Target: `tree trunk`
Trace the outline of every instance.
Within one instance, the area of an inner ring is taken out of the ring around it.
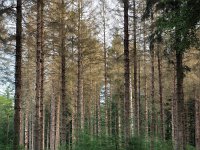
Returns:
[[[133,37],[134,35],[134,42],[133,46],[134,46],[133,52],[134,68],[134,92],[135,108],[135,134],[137,136],[139,136],[139,131],[140,133],[139,129],[140,125],[139,120],[139,106],[137,92],[137,53],[136,38],[136,9],[135,4],[136,6],[135,0],[133,0],[133,11],[134,23],[133,27],[134,33]]]
[[[130,72],[129,55],[129,39],[128,22],[129,22],[128,15],[129,4],[128,0],[125,0],[124,3],[124,81],[125,79],[124,86],[124,110],[125,120],[123,130],[124,128],[125,134],[125,138],[126,146],[128,146],[128,142],[130,138],[130,89],[129,91],[130,85]]]
[[[173,92],[172,96],[173,94],[172,105],[172,139],[174,147],[175,149],[177,146],[177,108],[176,93],[176,70],[174,65],[174,75],[173,79],[174,77],[173,82]]]
[[[30,124],[31,128],[29,129],[30,131],[30,135],[29,133],[30,137],[29,135],[30,138],[30,140],[29,144],[30,142],[29,149],[32,150],[34,149],[34,115],[32,111],[31,116],[31,120]]]
[[[156,126],[155,127],[156,123],[155,108],[156,110],[155,103],[155,70],[154,72],[155,68],[155,64],[154,66],[155,61],[154,50],[154,44],[151,40],[150,44],[150,48],[151,60],[151,104],[152,102],[151,111],[151,135],[150,133],[151,139],[151,150],[154,150],[154,144],[155,136]],[[153,14],[151,14],[151,22],[153,22]],[[151,32],[153,32],[153,29],[151,29]]]
[[[138,133],[139,137],[141,133],[142,124],[141,113],[141,67],[140,69],[141,65],[141,62],[140,57],[139,55],[138,62],[138,74],[137,72],[138,76],[138,112],[139,116],[138,114],[139,120],[138,118],[139,122],[139,123],[138,131],[139,129]]]
[[[42,8],[43,2],[39,0],[37,0],[37,34],[36,38],[37,42],[36,57],[36,98],[35,96],[36,104],[36,108],[35,121],[35,125],[34,142],[34,149],[40,150],[41,148],[42,150],[41,143],[41,131],[42,133],[41,126],[40,110],[41,108],[41,84],[42,80],[41,73],[42,72],[41,69],[42,65],[41,67],[42,58],[41,55],[42,51],[41,47],[42,49],[42,26],[41,22],[42,16]]]
[[[26,105],[25,120],[25,134],[24,132],[25,139],[24,137],[25,142],[24,140],[25,146],[25,150],[28,150],[29,142],[29,127],[30,129],[29,124],[30,119],[29,116],[30,116],[29,112],[30,106],[29,108],[30,104],[30,101],[26,100]]]
[[[43,17],[44,1],[42,0],[40,0],[41,6],[41,19],[40,28],[41,44],[40,42],[41,49],[40,47],[41,51],[41,61],[40,59],[41,67],[41,85],[40,94],[41,92],[40,99],[40,127],[41,133],[40,133],[41,135],[40,140],[40,144],[41,150],[44,150],[44,132],[45,128],[44,115],[44,107],[43,103],[44,91],[44,57],[43,42],[44,44],[43,39]]]
[[[54,84],[53,86],[54,82],[52,80],[52,90],[51,105],[51,110],[50,125],[50,150],[55,150],[55,95]]]
[[[177,96],[176,94],[177,102],[177,137],[177,150],[185,150],[186,148],[185,137],[184,133],[185,121],[184,123],[185,115],[185,110],[184,101],[183,84],[184,75],[183,60],[183,56],[182,52],[181,52],[177,50],[176,53],[176,67],[177,81],[176,88]]]
[[[108,123],[109,125],[108,120],[109,120],[108,117],[109,116],[108,113],[108,99],[107,86],[108,82],[107,84],[107,57],[106,42],[106,25],[105,14],[106,16],[105,7],[105,0],[103,0],[103,30],[104,34],[103,37],[103,41],[104,57],[104,85],[105,89],[104,93],[105,105],[105,131],[107,136],[108,134]]]
[[[50,116],[47,120],[47,125],[46,138],[46,149],[49,150],[49,145],[50,141],[49,143],[50,139]]]
[[[160,50],[158,45],[157,53],[158,61],[158,68],[159,84],[159,91],[160,107],[160,131],[161,137],[164,141],[165,137],[164,139],[164,130],[165,132],[164,125],[164,119],[163,115],[164,117],[163,102],[163,92],[162,77],[162,59],[160,55]]]
[[[195,143],[196,150],[200,150],[200,101],[199,97],[196,97],[195,102],[195,142],[196,144]]]
[[[100,98],[98,94],[99,90],[98,92],[98,88],[97,83],[95,83],[96,91],[95,89],[96,92],[95,93],[97,94],[96,99],[96,114],[97,114],[96,118],[97,116],[96,121],[97,119],[96,124],[96,128],[97,132],[96,130],[97,136],[100,135],[101,131],[101,113],[100,102]]]
[[[62,4],[61,6],[62,12],[60,20],[61,18],[61,32],[60,30],[61,38],[61,93],[62,97],[61,95],[62,100],[61,98],[62,104],[62,116],[61,133],[61,140],[60,138],[61,142],[61,145],[65,145],[66,144],[67,136],[66,138],[67,132],[67,111],[68,107],[67,109],[66,96],[66,79],[65,75],[66,73],[65,69],[66,67],[66,63],[65,46],[65,40],[64,29],[65,31],[64,24],[64,20],[63,22],[64,16],[64,1],[62,0]]]
[[[21,112],[22,98],[22,74],[21,76],[22,70],[22,2],[21,0],[17,0],[17,9],[16,28],[16,46],[15,65],[15,104],[14,108],[15,112],[14,117],[14,136],[13,149],[18,150],[20,145],[24,144],[20,142],[22,140],[20,139],[22,136],[22,116]]]
[[[60,144],[60,96],[59,94],[58,99],[56,105],[56,132],[55,135],[56,133],[55,138],[55,149],[57,150]]]
[[[78,124],[77,129],[78,131],[76,132],[80,133],[81,129],[82,131],[84,127],[84,118],[83,114],[84,116],[83,110],[84,112],[83,107],[83,77],[82,56],[81,39],[81,26],[82,10],[82,0],[79,0],[78,3],[79,16],[78,27],[78,75],[77,79],[78,77],[77,98],[77,118],[78,116],[77,120]]]
[[[148,107],[147,92],[147,80],[146,65],[146,25],[144,20],[143,30],[143,34],[144,38],[143,36],[144,41],[143,45],[144,55],[144,82],[145,86],[144,89],[144,93],[145,109],[145,136],[147,141],[148,139],[148,134],[149,130],[148,121]]]

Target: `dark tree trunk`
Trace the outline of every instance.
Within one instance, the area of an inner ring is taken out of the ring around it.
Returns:
[[[41,135],[42,137],[42,131],[41,127],[43,122],[41,122],[41,103],[44,103],[42,102],[41,101],[41,95],[43,92],[41,93],[41,86],[43,89],[42,80],[43,80],[41,75],[42,75],[42,56],[42,31],[43,27],[42,22],[42,13],[43,1],[39,0],[37,0],[37,34],[36,39],[37,41],[36,46],[37,44],[36,55],[36,98],[35,96],[36,104],[35,123],[34,143],[34,149],[35,149],[39,150],[43,148],[41,144],[41,139],[42,141]],[[42,97],[43,99],[43,96]],[[43,107],[43,104],[42,105]],[[42,111],[43,113],[43,110]]]
[[[130,72],[129,55],[129,37],[128,24],[129,20],[128,15],[129,4],[128,0],[125,0],[124,3],[124,77],[125,81],[124,86],[124,114],[125,120],[123,129],[125,132],[125,138],[126,144],[127,146],[130,136]]]
[[[164,117],[163,102],[163,92],[162,77],[162,59],[160,55],[160,52],[159,45],[157,51],[158,51],[157,55],[158,59],[158,67],[159,83],[159,91],[160,107],[160,125],[161,123],[160,128],[161,137],[164,141],[164,130],[165,132],[164,127],[164,120],[163,115]]]
[[[44,91],[44,57],[43,42],[44,44],[43,39],[43,16],[44,2],[43,0],[39,1],[41,2],[41,18],[40,31],[41,41],[40,45],[41,49],[40,47],[41,51],[41,61],[40,59],[41,67],[41,81],[40,94],[41,92],[40,99],[40,127],[41,131],[40,135],[41,133],[40,145],[42,150],[44,150],[44,132],[45,128],[44,130],[45,125],[44,122],[45,124],[44,119],[44,109],[43,111],[44,107],[43,103]]]
[[[65,72],[66,68],[66,64],[65,47],[65,40],[64,29],[65,31],[64,24],[64,20],[63,22],[64,14],[64,1],[62,0],[61,9],[62,9],[61,16],[63,16],[59,19],[61,19],[61,29],[60,33],[61,39],[61,95],[62,109],[61,107],[62,112],[62,116],[61,131],[61,136],[60,134],[61,138],[61,145],[65,145],[67,141],[66,142],[67,138],[66,136],[67,134],[67,111],[68,107],[67,109],[66,96],[66,79],[65,75],[66,71]]]
[[[176,53],[176,67],[177,81],[176,88],[177,96],[176,94],[177,102],[177,137],[177,150],[185,150],[186,148],[185,137],[184,133],[185,127],[185,108],[184,101],[183,84],[184,75],[183,60],[183,54],[182,52],[177,50]]]
[[[155,80],[155,61],[154,46],[153,39],[151,39],[150,46],[151,63],[151,104],[152,102],[151,111],[151,134],[150,132],[151,140],[151,150],[155,149],[154,148],[155,133],[156,129],[156,123],[155,108],[156,110],[155,105],[155,82],[154,84]],[[153,24],[153,13],[151,13],[151,21]],[[153,32],[153,28],[151,28],[151,32]]]
[[[12,149],[18,150],[20,145],[23,144],[19,141],[21,141],[22,133],[22,121],[21,123],[22,117],[21,111],[22,99],[22,75],[21,77],[22,69],[22,2],[21,0],[17,0],[17,9],[16,28],[16,44],[15,67],[15,103],[14,110],[15,108],[14,121],[14,146],[13,144],[14,148]]]

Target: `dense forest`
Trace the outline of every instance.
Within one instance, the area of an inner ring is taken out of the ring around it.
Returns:
[[[200,150],[200,0],[0,0],[0,150]]]

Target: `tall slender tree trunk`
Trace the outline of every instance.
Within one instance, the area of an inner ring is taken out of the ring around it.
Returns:
[[[41,85],[40,89],[41,87],[40,91],[41,95],[40,96],[40,127],[41,131],[40,135],[41,133],[40,142],[41,150],[44,150],[44,132],[45,128],[44,115],[44,106],[43,101],[44,97],[43,99],[44,95],[44,57],[43,42],[44,44],[43,39],[43,17],[44,1],[42,0],[40,0],[41,4],[41,16],[40,31],[41,41],[40,45],[41,49],[40,47],[41,51],[41,61],[40,59],[41,67]]]
[[[134,111],[135,117],[135,135],[139,135],[139,131],[140,133],[139,129],[140,125],[139,120],[139,109],[138,96],[137,89],[138,91],[137,86],[137,53],[136,38],[136,5],[135,7],[136,3],[135,0],[133,0],[133,12],[134,22],[133,26],[134,34],[133,33],[134,38],[134,42],[133,46],[134,46],[133,52],[134,68],[134,93],[135,109],[135,113]]]
[[[140,55],[138,58],[138,74],[137,72],[138,76],[138,112],[139,116],[138,114],[139,120],[139,124],[138,131],[139,129],[138,134],[140,137],[142,126],[141,111],[141,67],[140,69],[141,65]]]
[[[144,57],[144,82],[145,86],[144,89],[144,93],[145,109],[145,135],[147,141],[148,139],[148,134],[149,130],[148,121],[149,117],[148,116],[148,107],[147,92],[147,79],[146,64],[146,25],[144,20],[143,30],[143,34],[144,38],[143,36],[144,41],[143,45]]]
[[[195,93],[195,100],[196,98],[195,103],[195,136],[196,150],[200,150],[200,94],[199,92],[200,88],[198,88],[197,89]],[[198,72],[200,72],[200,68],[199,67]],[[200,81],[198,85],[200,87]]]
[[[196,96],[195,101],[195,142],[196,144],[195,143],[196,150],[200,150],[200,101],[199,96],[198,96],[195,94],[200,94],[198,93],[194,94],[196,95],[195,98]]]
[[[83,131],[84,125],[84,120],[83,99],[83,71],[82,64],[83,66],[82,57],[83,57],[82,54],[81,37],[81,26],[82,10],[82,0],[78,0],[78,10],[79,14],[78,29],[78,75],[77,79],[78,77],[77,98],[77,118],[78,116],[77,120],[78,124],[77,128],[78,130],[78,134],[82,129]]]
[[[154,48],[154,44],[151,40],[150,44],[150,48],[151,60],[151,104],[152,102],[151,111],[151,135],[150,133],[151,139],[151,150],[154,150],[154,145],[155,135],[156,127],[156,123],[155,108],[156,110],[155,103],[155,59]],[[151,15],[151,22],[153,22],[153,12]],[[153,32],[153,29],[151,29],[151,32]]]
[[[46,149],[49,149],[49,145],[50,141],[49,143],[50,139],[50,117],[48,117],[47,121],[47,125],[46,138]]]
[[[177,102],[177,137],[177,150],[185,150],[186,148],[185,137],[184,133],[185,121],[184,122],[185,116],[185,110],[184,101],[183,84],[184,75],[183,60],[183,54],[182,52],[177,50],[176,53],[176,67],[177,81],[176,88],[177,96],[176,94]]]
[[[65,145],[67,141],[66,142],[67,138],[66,136],[67,134],[67,111],[68,107],[67,109],[66,92],[66,79],[65,75],[66,73],[65,69],[66,67],[66,63],[65,46],[65,36],[64,31],[65,33],[64,22],[64,7],[65,9],[64,5],[64,1],[62,0],[61,8],[62,10],[61,15],[61,19],[60,17],[61,21],[60,20],[61,24],[61,29],[60,33],[61,37],[61,93],[62,97],[61,95],[62,100],[61,98],[62,104],[62,115],[61,132],[60,134],[61,138],[61,145]]]
[[[28,127],[29,125],[28,131],[29,129],[28,133],[29,133],[28,137],[29,135],[28,141],[29,139],[28,144],[29,142],[28,147],[28,149],[32,150],[33,148],[33,141],[32,143],[33,139],[32,137],[34,136],[32,136],[33,134],[32,130],[33,132],[32,128],[33,130],[33,116],[32,118],[33,114],[31,111],[30,114],[29,124]]]
[[[101,117],[100,102],[100,98],[98,92],[98,88],[97,83],[95,83],[95,87],[96,99],[96,132],[97,136],[100,135],[101,129]]]
[[[108,113],[108,99],[107,84],[108,84],[107,81],[107,57],[106,42],[106,22],[105,18],[106,14],[105,9],[105,0],[103,0],[103,28],[104,34],[103,38],[104,36],[103,42],[104,40],[103,44],[104,52],[104,85],[105,89],[104,93],[105,105],[105,131],[107,136],[108,134],[108,125],[109,127],[108,123],[109,125],[108,119],[109,121],[108,116],[109,116]]]
[[[88,127],[87,125],[89,133],[91,136],[92,134],[92,130],[93,132],[92,125],[92,117],[93,103],[92,103],[94,95],[93,88],[92,72],[92,66],[90,61],[90,95],[88,104],[87,108],[88,106]]]
[[[124,81],[125,79],[124,88],[124,110],[125,108],[124,113],[125,120],[123,128],[125,132],[125,137],[126,147],[128,144],[128,142],[130,138],[130,88],[130,72],[129,55],[129,37],[128,24],[129,20],[128,16],[129,2],[130,1],[126,0],[124,2]]]
[[[53,84],[54,83],[52,80],[52,90],[51,105],[51,111],[50,118],[51,116],[50,121],[50,150],[55,150],[55,91],[54,87],[55,88]]]
[[[173,69],[174,71],[173,75],[174,73],[173,77],[174,75],[173,80],[173,92],[172,96],[173,94],[172,101],[172,105],[171,103],[172,107],[172,142],[173,140],[174,149],[176,149],[177,145],[177,108],[176,93],[176,69],[175,64]]]
[[[25,116],[24,131],[24,146],[25,150],[28,150],[29,149],[29,145],[32,144],[28,142],[30,142],[29,138],[31,138],[31,134],[28,132],[31,132],[30,127],[31,129],[31,123],[30,125],[31,119],[31,113],[30,113],[31,111],[30,110],[32,101],[31,100],[30,93],[28,93],[32,90],[31,89],[30,87],[31,83],[30,79],[25,79],[27,80],[25,85],[26,85],[25,87],[28,92],[26,92],[26,97],[27,97],[25,101]],[[28,52],[28,56],[29,60],[28,58],[26,73],[27,77],[30,77],[31,76],[31,72],[30,74],[31,71],[30,69],[31,67],[31,59],[30,61],[31,55],[31,51],[29,48]]]
[[[161,137],[164,141],[165,137],[164,136],[164,130],[165,132],[164,127],[164,117],[163,102],[163,92],[162,77],[162,59],[160,55],[160,51],[159,44],[158,45],[157,53],[158,63],[158,68],[159,84],[159,91],[160,107],[160,131]]]
[[[22,145],[22,143],[20,143],[22,135],[22,116],[21,112],[22,100],[22,74],[21,76],[22,70],[22,2],[21,0],[17,0],[17,9],[16,28],[16,43],[15,68],[15,104],[14,108],[15,112],[14,117],[14,145],[13,149],[18,150],[20,145]]]
[[[41,87],[44,86],[40,84],[43,82],[42,79],[41,74],[42,76],[42,63],[41,65],[42,59],[42,55],[41,57],[42,49],[42,27],[42,7],[43,3],[42,0],[37,0],[37,31],[36,42],[37,40],[36,47],[37,45],[36,52],[36,98],[35,96],[36,104],[35,121],[35,125],[34,142],[34,149],[40,150],[41,148],[42,150],[41,143],[41,139],[42,141],[41,135],[42,137],[41,122],[41,103],[42,103],[43,106],[43,102],[41,102],[41,89]],[[42,97],[43,99],[43,96]]]
[[[57,150],[60,144],[60,103],[61,99],[60,101],[60,95],[58,95],[58,99],[56,103],[56,128],[55,143],[55,149]]]
[[[135,131],[134,124],[135,126],[134,121],[134,116],[135,116],[134,112],[135,108],[134,110],[135,104],[134,106],[133,92],[133,86],[132,79],[133,81],[132,76],[133,73],[132,72],[132,67],[130,65],[130,72],[131,70],[130,77],[130,109],[131,107],[130,112],[131,121],[130,119],[130,125],[131,129],[130,127],[131,133],[133,135]]]
[[[25,127],[24,132],[25,130],[24,137],[25,135],[24,139],[25,141],[24,142],[25,150],[28,150],[29,146],[28,148],[29,144],[29,137],[30,139],[29,134],[29,129],[30,127],[29,126],[30,122],[29,124],[30,120],[30,112],[29,114],[30,110],[30,100],[29,102],[27,98],[26,102],[26,106],[25,119]]]

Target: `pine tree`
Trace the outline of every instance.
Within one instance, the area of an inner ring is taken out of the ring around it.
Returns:
[[[16,60],[15,67],[15,103],[14,110],[15,108],[14,125],[14,145],[13,149],[14,149],[18,150],[20,145],[22,145],[22,138],[21,140],[22,134],[22,114],[21,110],[22,104],[22,67],[22,2],[21,0],[17,0],[17,10],[16,29],[16,55],[15,62]]]

